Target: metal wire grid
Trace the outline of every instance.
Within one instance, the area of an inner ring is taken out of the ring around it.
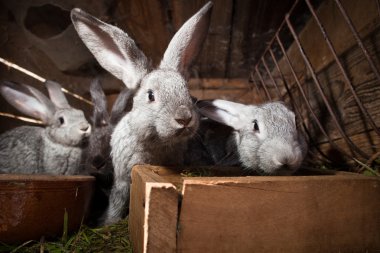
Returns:
[[[259,95],[262,92],[267,101],[283,98],[275,78],[272,73],[266,59],[268,55],[273,63],[271,67],[276,69],[285,88],[286,94],[290,100],[297,116],[301,120],[303,132],[312,139],[305,123],[305,120],[300,111],[300,105],[296,101],[282,70],[276,57],[276,53],[275,49],[279,50],[289,69],[311,118],[331,146],[340,153],[347,158],[353,160],[357,159],[366,161],[373,160],[373,156],[368,154],[355,144],[347,134],[333,109],[333,105],[329,101],[328,97],[323,89],[316,72],[313,68],[308,56],[305,52],[294,25],[291,21],[291,17],[296,7],[301,3],[306,3],[307,8],[318,27],[340,71],[344,81],[355,101],[357,106],[367,122],[380,138],[380,130],[375,121],[368,111],[359,97],[347,72],[333,45],[331,40],[322,23],[313,5],[310,0],[297,0],[287,15],[255,67],[251,72],[250,79]],[[287,53],[283,42],[279,35],[287,29],[290,31],[290,35],[296,45],[314,84],[317,88],[318,94],[322,99],[327,110],[336,129],[349,147],[351,152],[347,152],[335,143],[314,111],[307,97],[301,81],[296,72],[291,59]],[[343,17],[358,46],[364,55],[378,82],[380,82],[380,74],[371,56],[364,45],[363,41],[360,37],[344,7],[339,0],[333,0]],[[274,87],[276,99],[269,91],[269,84],[264,79],[264,75],[269,77],[269,81]],[[377,6],[380,14],[380,5],[379,0],[376,1]]]

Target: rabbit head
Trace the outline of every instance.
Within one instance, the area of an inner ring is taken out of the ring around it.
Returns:
[[[83,111],[72,108],[68,103],[61,89],[62,88],[58,83],[50,81],[46,81],[46,86],[50,96],[50,100],[42,93],[38,90],[28,85],[4,81],[1,86],[0,91],[6,100],[17,109],[21,112],[27,115],[41,120],[46,126],[46,133],[52,141],[69,146],[77,146],[82,145],[83,141],[91,134],[91,127],[86,120]]]
[[[233,138],[241,164],[246,168],[255,170],[269,174],[286,175],[291,174],[299,168],[306,154],[306,143],[301,134],[297,131],[294,113],[290,110],[281,102],[273,102],[260,105],[246,105],[223,100],[215,100],[211,101],[201,101],[197,104],[202,114],[211,119],[233,128],[234,132]]]
[[[195,111],[187,86],[186,82],[179,73],[175,71],[166,69],[167,70],[156,70],[146,75],[141,82],[141,86],[134,98],[133,110],[140,113],[135,119],[136,125],[149,131],[140,134],[148,135],[143,137],[152,141],[163,142],[182,142],[194,134],[198,127],[198,116]]]
[[[82,40],[102,66],[125,84],[128,89],[135,91],[133,99],[133,107],[128,116],[134,118],[135,125],[141,133],[142,138],[161,143],[179,142],[187,139],[195,133],[199,123],[198,116],[194,109],[187,85],[188,71],[199,53],[209,27],[212,3],[210,2],[184,24],[174,36],[169,45],[158,68],[153,70],[145,55],[138,48],[135,43],[128,35],[118,28],[105,23],[79,9],[72,9],[71,16],[74,26]]]

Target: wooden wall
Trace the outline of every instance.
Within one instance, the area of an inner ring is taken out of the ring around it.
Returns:
[[[208,37],[198,62],[194,68],[193,77],[211,78],[244,78],[248,76],[250,67],[260,55],[265,47],[266,41],[270,39],[294,1],[290,0],[277,1],[273,0],[265,0],[253,1],[215,0]],[[153,60],[153,62],[158,63],[165,50],[170,39],[183,23],[205,4],[209,0],[179,1],[181,0],[151,1],[131,0],[127,1],[121,1],[115,11],[115,17],[119,26],[129,32],[138,43]]]

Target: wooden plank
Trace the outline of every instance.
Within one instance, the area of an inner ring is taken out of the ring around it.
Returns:
[[[228,54],[226,72],[225,77],[234,77],[249,76],[249,67],[248,47],[250,39],[252,35],[251,31],[248,30],[251,23],[252,18],[254,18],[254,14],[252,12],[254,4],[261,1],[233,1],[233,17],[231,20],[231,25],[232,27]]]
[[[372,128],[368,124],[367,120],[361,113],[357,104],[348,87],[346,86],[340,71],[334,63],[318,74],[318,77],[331,105],[343,125],[346,132],[350,135],[363,131],[364,127]],[[341,57],[346,64],[348,74],[351,78],[356,93],[371,116],[377,125],[380,125],[380,101],[377,99],[380,95],[380,87],[372,71],[370,70],[367,62],[363,56],[360,49],[356,47],[352,49]],[[325,118],[324,122],[326,129],[330,132],[332,137],[340,136],[332,122],[329,115],[322,116],[326,110],[324,103],[314,83],[308,81],[303,85],[308,99],[317,115]],[[377,39],[380,39],[380,32],[378,32],[365,40],[369,52],[372,56],[376,56],[376,49],[380,44]],[[300,93],[294,84],[291,90],[297,100],[296,103],[303,104],[305,116],[310,113],[306,110],[306,106]],[[310,129],[315,132],[315,126],[309,124]],[[370,43],[372,40],[374,44]]]
[[[145,191],[144,182],[149,180],[154,181],[150,176],[149,178],[146,174],[138,173],[140,171],[134,167],[132,171],[132,179],[130,200],[129,223],[129,232],[134,252],[143,252],[144,238],[144,225],[145,203]]]
[[[134,252],[160,252],[156,250],[164,247],[169,250],[167,252],[173,252],[176,247],[176,231],[178,207],[178,194],[174,185],[166,182],[151,169],[147,166],[141,165],[136,165],[132,170],[131,199],[130,198],[129,230]]]
[[[342,60],[351,79],[355,86],[363,82],[373,79],[372,73],[368,78],[367,73],[371,72],[368,67],[363,65],[359,68],[355,68],[359,61],[365,63],[360,50],[356,47],[352,48],[356,43],[353,37],[332,0],[329,0],[322,3],[317,13],[329,36],[338,54],[344,57]],[[334,59],[319,29],[313,19],[311,18],[300,33],[299,38],[304,49],[314,69],[323,80],[327,78],[322,76],[328,74],[329,78],[339,79],[342,83],[342,77],[338,74],[340,73],[336,65],[331,65]],[[367,45],[372,56],[376,55],[376,50],[372,49],[378,47],[376,40],[367,36],[379,27],[379,16],[378,16],[375,2],[368,0],[359,2],[351,0],[342,1],[362,38],[367,38]],[[289,57],[296,72],[302,83],[306,80],[311,81],[310,76],[297,46],[293,43],[287,51]],[[287,79],[288,83],[295,85],[295,81],[292,75],[286,60],[283,58],[278,61],[284,75]],[[274,67],[272,75],[281,83],[280,76]],[[306,83],[305,87],[312,86],[312,83]],[[315,88],[311,93],[314,97],[316,93]],[[328,86],[333,86],[331,80]],[[281,84],[281,89],[285,89]],[[355,72],[351,72],[353,68]],[[282,90],[282,94],[286,91]]]
[[[170,30],[170,21],[168,15],[169,7],[165,5],[165,1],[155,0],[134,0],[130,1],[120,1],[118,6],[116,9],[115,17],[118,23],[118,26],[128,33],[136,42],[140,49],[145,53],[147,57],[151,58],[154,64],[157,65],[161,59],[173,34]]]
[[[199,58],[193,69],[195,76],[218,77],[225,77],[226,63],[229,46],[230,36],[232,9],[232,0],[220,0],[218,1],[214,1],[209,32]],[[172,15],[173,17],[173,24],[176,31],[181,27],[183,23],[199,10],[202,6],[208,2],[208,0],[201,0],[187,1],[171,0],[171,5],[173,9]]]
[[[338,55],[342,54],[356,44],[356,42],[353,37],[333,0],[327,0],[322,3],[316,12],[324,27]],[[334,59],[323,37],[319,28],[312,17],[311,18],[299,34],[299,39],[314,69],[317,73],[334,61]],[[343,0],[342,3],[346,9],[361,37],[365,37],[376,29],[379,25],[379,17],[377,10],[376,2],[369,0],[364,0],[359,2],[354,0]],[[287,53],[297,73],[306,73],[304,62],[299,52],[298,46],[293,43],[287,51]],[[279,61],[279,65],[284,68],[286,73],[290,73],[286,60],[283,58]],[[275,70],[273,75],[279,77],[278,73]]]
[[[144,245],[143,252],[160,252],[163,250],[169,253],[171,252],[176,253],[176,237],[177,225],[178,207],[179,195],[174,185],[170,183],[146,183],[146,194],[145,198],[146,202],[145,206],[144,239]]]
[[[232,89],[243,88],[247,88],[253,85],[248,82],[247,78],[228,78],[230,79],[224,78],[191,78],[188,83],[189,83],[189,89],[213,89],[218,88],[225,89],[234,88]]]
[[[370,133],[372,128],[369,124],[368,120],[361,112],[351,92],[345,84],[337,66],[333,64],[322,71],[318,76],[325,91],[329,101],[338,118],[345,132],[357,146],[369,155],[378,152],[380,146],[374,143],[379,143],[379,137],[374,133]],[[380,102],[378,98],[380,95],[380,88],[379,83],[371,70],[360,49],[356,47],[350,50],[340,57],[346,64],[349,75],[355,87],[355,91],[377,126],[380,126]],[[308,81],[303,85],[309,102],[310,102],[314,112],[331,138],[338,139],[342,138],[326,109],[325,105],[314,84]],[[292,90],[296,104],[300,105],[304,120],[311,134],[314,138],[314,142],[320,145],[320,149],[329,150],[329,152],[324,154],[333,159],[336,158],[337,151],[327,147],[326,143],[327,139],[320,131],[309,111],[308,111],[301,95],[297,88],[293,87]],[[378,30],[375,34],[365,40],[368,50],[372,56],[376,55],[376,49],[379,45],[380,33]],[[338,146],[344,150],[349,151],[350,149],[344,141],[338,141]],[[362,138],[354,137],[361,134]],[[349,162],[347,158],[342,160],[343,161]],[[362,134],[364,132],[369,132],[366,134]]]
[[[222,99],[249,104],[255,101],[256,100],[255,96],[257,96],[249,89],[225,89],[227,90],[221,89],[198,89],[196,90],[194,89],[190,91],[191,95],[199,99]]]
[[[178,247],[178,252],[240,252],[351,252],[370,252],[380,249],[380,202],[373,198],[380,194],[380,180],[375,178],[347,175],[337,175],[333,176],[275,177],[265,177],[184,179],[183,196],[179,222]]]
[[[199,99],[223,99],[230,100],[247,104],[257,103],[261,101],[257,93],[255,88],[253,88],[252,83],[249,83],[247,79],[235,78],[231,79],[217,78],[194,78],[189,80],[189,86],[191,95]]]
[[[281,1],[271,0],[267,0],[263,1],[233,1],[233,19],[231,23],[232,28],[231,35],[231,39],[229,55],[229,59],[227,64],[226,78],[243,77],[247,77],[248,79],[250,67],[257,62],[267,46],[267,42],[271,39],[275,31],[279,26],[283,19],[286,12],[288,12],[295,0],[285,0]]]
[[[358,146],[367,154],[369,155],[377,153],[378,148],[380,145],[380,139],[374,131],[370,129],[370,131],[357,134],[350,136],[351,140]],[[335,164],[345,164],[350,167],[353,166],[358,166],[358,163],[353,160],[350,160],[344,157],[340,154],[327,142],[317,143],[317,147],[320,152],[314,152],[316,156],[315,158],[319,158],[322,162],[326,156],[330,160]],[[340,138],[333,141],[341,148],[348,153],[350,153],[351,149],[343,139]],[[318,161],[314,160],[314,164]]]

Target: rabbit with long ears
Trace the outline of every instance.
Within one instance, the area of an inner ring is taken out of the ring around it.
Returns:
[[[44,173],[64,175],[69,175],[81,173],[81,158],[84,145],[91,132],[91,127],[86,120],[82,111],[70,107],[63,93],[59,84],[48,80],[46,84],[51,100],[38,90],[28,85],[19,85],[15,83],[7,82],[2,82],[0,88],[0,92],[6,100],[18,110],[27,115],[41,120],[46,126],[45,128],[33,126],[21,126],[4,133],[0,137],[0,171],[4,173]]]
[[[197,160],[203,160],[205,164],[210,164],[210,160],[215,164],[232,166],[239,165],[247,169],[256,171],[261,174],[278,175],[290,175],[299,168],[307,152],[307,145],[302,135],[297,131],[294,113],[290,110],[281,102],[274,102],[257,105],[248,105],[222,100],[215,100],[211,101],[198,101],[197,105],[201,114],[214,121],[202,121],[199,133],[201,140],[194,138],[191,142],[203,142],[197,145],[191,144],[190,147],[198,147],[201,151],[202,145],[204,153],[197,151],[198,157],[191,157],[191,151],[188,152],[187,162],[191,163]],[[219,127],[218,128],[218,122],[225,126]]]
[[[78,9],[72,10],[71,17],[78,34],[103,68],[122,80],[127,87],[135,91],[132,110],[124,116],[116,126],[111,138],[111,152],[115,175],[108,209],[104,218],[106,224],[114,223],[122,217],[129,202],[130,175],[132,167],[137,164],[174,165],[182,164],[188,140],[195,134],[199,124],[199,119],[191,99],[187,85],[188,71],[199,53],[208,31],[210,20],[212,3],[209,2],[183,25],[174,36],[169,45],[158,68],[152,69],[146,57],[137,47],[135,43],[128,35],[118,28],[105,23]]]
[[[90,91],[91,96],[94,107],[92,119],[92,133],[89,139],[89,144],[85,154],[85,164],[86,172],[96,177],[95,189],[90,210],[89,218],[89,222],[96,225],[98,219],[104,212],[108,205],[108,200],[113,181],[113,166],[110,154],[111,150],[110,141],[112,132],[115,126],[128,110],[131,102],[132,91],[125,88],[125,89],[121,91],[114,103],[110,115],[107,110],[107,100],[98,78],[95,78],[91,84]]]

